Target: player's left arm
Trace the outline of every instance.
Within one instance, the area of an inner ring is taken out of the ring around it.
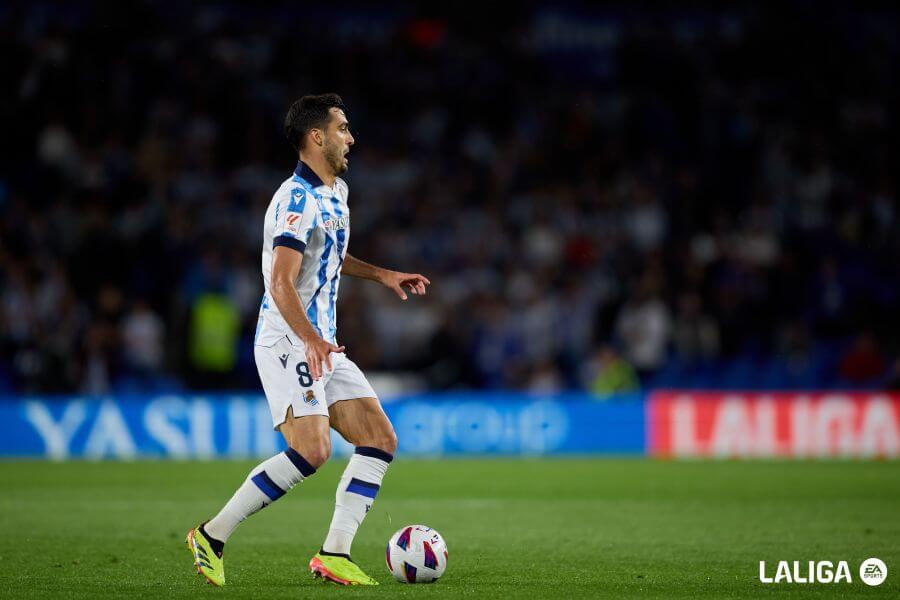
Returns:
[[[394,271],[372,265],[347,254],[341,269],[342,274],[376,281],[393,290],[403,300],[407,299],[404,288],[408,289],[413,295],[425,295],[427,286],[430,282],[424,275]]]

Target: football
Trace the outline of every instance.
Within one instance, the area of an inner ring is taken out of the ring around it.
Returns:
[[[448,559],[448,549],[442,536],[432,528],[422,525],[410,525],[400,529],[389,540],[386,550],[386,563],[393,576],[399,581],[405,583],[434,583],[446,570]]]

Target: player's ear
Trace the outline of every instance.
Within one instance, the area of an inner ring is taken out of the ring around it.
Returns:
[[[311,131],[313,139],[317,146],[322,146],[324,142],[324,138],[323,131],[317,128],[313,128]]]

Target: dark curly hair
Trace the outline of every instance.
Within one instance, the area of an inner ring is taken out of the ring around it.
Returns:
[[[334,107],[345,111],[344,104],[340,96],[334,92],[324,94],[303,96],[292,104],[285,118],[284,129],[285,136],[298,153],[303,147],[305,136],[312,128],[325,128],[330,118],[329,110]]]

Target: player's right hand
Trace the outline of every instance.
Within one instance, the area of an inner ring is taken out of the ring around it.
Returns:
[[[306,349],[306,356],[310,369],[311,374],[314,380],[318,380],[322,377],[323,373],[322,363],[325,363],[326,370],[330,371],[332,368],[330,357],[331,352],[341,353],[345,350],[345,346],[339,346],[330,343],[317,336],[315,336],[310,339],[304,341]]]

